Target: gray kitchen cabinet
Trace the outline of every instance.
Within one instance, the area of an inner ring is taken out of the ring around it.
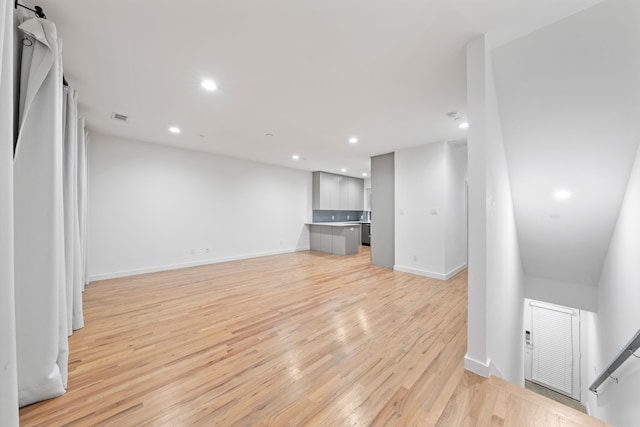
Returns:
[[[332,250],[334,254],[343,255],[349,255],[358,253],[360,242],[360,226],[354,226],[352,227],[333,227],[333,240],[332,244],[333,248]]]
[[[339,200],[340,176],[338,175],[322,172],[313,172],[313,210],[339,210]]]
[[[347,210],[360,211],[364,210],[364,179],[354,178],[350,177],[348,181],[348,187],[349,197],[348,206]]]
[[[333,253],[333,231],[331,226],[320,226],[320,250],[324,252]]]
[[[349,205],[350,207],[350,194],[351,180],[352,178],[344,176],[339,176],[339,210],[350,210]]]
[[[310,229],[310,248],[313,250],[320,250],[321,248],[321,226],[311,226]]]
[[[360,211],[364,209],[364,180],[325,172],[318,171],[313,173],[313,185],[312,208],[315,210],[347,210]]]
[[[350,224],[340,223],[340,225],[332,225],[308,224],[310,231],[310,249],[340,255],[349,255],[358,253],[360,244],[360,224]]]
[[[333,227],[332,234],[332,253],[340,255],[346,255],[346,235],[345,231],[346,227]]]

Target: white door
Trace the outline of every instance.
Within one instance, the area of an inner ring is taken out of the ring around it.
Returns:
[[[530,308],[530,333],[528,340],[531,368],[528,372],[530,376],[530,380],[580,401],[580,392],[579,311],[565,307],[531,301],[529,304]]]

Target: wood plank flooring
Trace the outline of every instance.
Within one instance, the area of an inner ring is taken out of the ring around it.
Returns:
[[[344,257],[310,251],[231,262],[91,283],[85,291],[85,327],[70,338],[70,376],[66,395],[20,409],[22,426],[164,425],[169,426],[357,426],[467,426],[480,425],[529,426],[602,426],[606,424],[495,378],[485,379],[463,370],[463,358],[466,350],[467,294],[466,271],[445,282],[369,265],[369,248],[363,247],[358,255]]]

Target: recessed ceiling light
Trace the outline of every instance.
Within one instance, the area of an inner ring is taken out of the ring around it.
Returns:
[[[292,159],[295,160],[299,160],[300,158],[300,156],[295,154],[293,156],[292,154]]]
[[[363,177],[367,177],[369,175],[365,172],[363,173],[362,174]]]
[[[460,123],[459,126],[460,129],[467,129],[469,127],[469,123],[467,122],[462,122],[464,123]]]
[[[201,85],[204,89],[209,91],[213,91],[217,90],[217,86],[215,82],[213,80],[209,79],[205,79],[201,81]]]
[[[175,126],[172,126],[168,128],[171,133],[178,134],[181,132],[181,129]]]
[[[565,200],[571,197],[571,193],[567,190],[558,190],[553,193],[554,198],[558,200]]]
[[[342,168],[341,171],[341,172],[345,173],[343,172],[347,172],[347,169],[346,168]]]
[[[350,137],[352,138],[349,138],[349,142],[353,144],[357,143],[358,142],[358,138],[354,137]]]

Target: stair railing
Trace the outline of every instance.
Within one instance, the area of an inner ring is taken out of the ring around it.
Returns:
[[[632,356],[639,358],[635,353],[640,347],[640,329],[618,354],[605,370],[596,379],[588,389],[597,395],[597,389],[606,379],[611,378],[615,380],[617,384],[619,379],[613,377],[613,373],[629,358]]]

